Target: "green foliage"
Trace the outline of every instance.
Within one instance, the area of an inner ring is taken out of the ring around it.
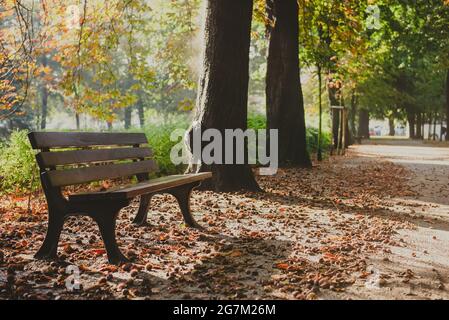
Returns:
[[[13,192],[22,193],[30,190],[36,190],[39,186],[39,176],[34,154],[34,153],[28,140],[26,129],[21,131],[15,131],[12,133],[9,141],[0,147],[1,156],[0,159],[0,193],[9,193]]]
[[[255,113],[249,115],[247,121],[248,128],[251,129],[257,130],[261,129],[265,129],[267,126],[266,116],[261,114]]]
[[[318,147],[318,129],[316,128],[309,127],[306,131],[307,148],[308,152],[312,155],[317,153]],[[329,132],[322,132],[321,139],[321,146],[323,154],[330,151],[331,143],[331,133]]]

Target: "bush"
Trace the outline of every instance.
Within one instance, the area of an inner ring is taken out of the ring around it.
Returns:
[[[184,172],[187,167],[184,165],[174,165],[170,158],[170,152],[174,145],[178,143],[178,141],[171,141],[170,138],[172,132],[177,129],[187,130],[188,124],[184,122],[179,122],[173,122],[157,124],[145,127],[144,131],[148,139],[150,147],[152,148],[154,154],[154,158],[157,162],[159,168],[158,175],[165,175],[178,174]]]
[[[310,155],[316,154],[318,147],[318,128],[308,127],[306,130],[306,135],[307,149]],[[261,114],[250,114],[248,117],[248,128],[257,130],[262,129],[266,129],[267,124],[265,116]],[[331,144],[331,134],[328,132],[322,132],[321,141],[322,150],[323,154],[329,152]]]
[[[28,132],[25,130],[12,132],[9,141],[4,144],[0,147],[1,156],[0,157],[0,193],[9,193],[13,192],[22,193],[39,188],[40,184],[38,170],[35,160],[34,152],[30,144],[27,136]]]
[[[318,129],[309,127],[306,131],[307,148],[310,155],[312,155],[316,153],[318,149]],[[331,134],[328,132],[322,132],[321,137],[321,145],[323,154],[324,154],[330,150],[331,144]]]

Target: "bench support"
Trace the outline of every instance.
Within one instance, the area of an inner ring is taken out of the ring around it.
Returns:
[[[34,257],[37,259],[48,260],[57,258],[57,249],[60,236],[64,223],[66,216],[66,214],[58,212],[49,209],[48,227],[46,236],[44,241],[41,247],[35,255]]]
[[[148,225],[147,221],[148,213],[151,201],[152,198],[154,194],[147,194],[141,196],[138,212],[133,222],[135,224],[141,226]]]
[[[195,187],[197,187],[201,184],[197,182],[195,183],[189,184],[177,187],[172,189],[167,192],[175,197],[179,205],[185,222],[187,226],[193,228],[203,230],[201,229],[205,229],[197,223],[191,213],[190,204],[190,199],[192,191]]]
[[[173,195],[176,199],[178,203],[185,222],[188,227],[194,228],[202,230],[204,228],[197,223],[193,217],[191,213],[190,204],[190,197],[193,189],[199,186],[202,182],[195,182],[170,189],[163,192]],[[150,206],[151,198],[156,194],[152,194],[142,195],[138,212],[133,222],[135,224],[141,226],[147,225],[148,211]]]
[[[115,230],[116,222],[120,209],[111,209],[104,212],[93,217],[99,227],[100,232],[104,243],[108,258],[109,263],[117,265],[121,263],[127,262],[130,260],[125,256],[123,255],[118,246],[116,239]]]

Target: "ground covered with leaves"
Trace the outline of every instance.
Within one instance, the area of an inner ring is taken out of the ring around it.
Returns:
[[[207,229],[203,232],[186,228],[174,199],[167,194],[154,197],[147,227],[136,227],[131,222],[138,207],[138,199],[129,207],[122,210],[117,227],[119,245],[132,262],[117,267],[108,264],[97,226],[88,218],[70,218],[65,224],[59,247],[59,260],[51,262],[33,260],[33,256],[42,242],[46,229],[46,206],[42,195],[34,196],[31,203],[31,213],[27,212],[27,197],[2,197],[0,205],[0,299],[15,299],[337,299],[360,298],[447,298],[445,283],[448,278],[436,261],[432,261],[419,268],[418,264],[409,266],[400,261],[420,258],[420,254],[432,255],[433,242],[438,241],[437,236],[421,232],[417,221],[433,224],[442,217],[425,218],[422,214],[440,205],[429,202],[418,202],[420,189],[412,184],[416,172],[402,165],[357,155],[355,150],[349,156],[332,158],[309,169],[283,169],[275,177],[257,177],[265,193],[237,193],[223,194],[195,191],[192,200],[192,208],[198,222]],[[66,271],[72,264],[79,268],[80,289],[69,291],[66,285],[74,277]],[[431,248],[418,252],[413,246],[414,233],[425,238]]]

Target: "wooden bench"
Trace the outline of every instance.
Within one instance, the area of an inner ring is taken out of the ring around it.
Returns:
[[[128,206],[133,198],[141,196],[139,210],[133,222],[139,225],[145,225],[152,196],[158,193],[171,193],[177,200],[186,223],[189,227],[201,228],[195,221],[191,214],[189,205],[191,191],[204,180],[210,178],[213,174],[207,173],[177,175],[149,180],[150,173],[158,170],[155,161],[150,159],[152,155],[151,149],[145,146],[148,142],[144,133],[89,133],[67,132],[31,132],[29,137],[32,147],[41,151],[35,156],[40,169],[41,183],[47,200],[49,217],[47,234],[42,246],[34,257],[41,259],[53,259],[57,257],[57,250],[59,239],[65,219],[70,216],[85,215],[90,216],[98,224],[110,263],[118,264],[129,260],[121,253],[116,241],[115,232],[116,219],[121,208]],[[89,182],[135,176],[139,182],[127,185],[121,185],[104,191],[72,194],[66,198],[63,194],[63,187],[91,183]]]

